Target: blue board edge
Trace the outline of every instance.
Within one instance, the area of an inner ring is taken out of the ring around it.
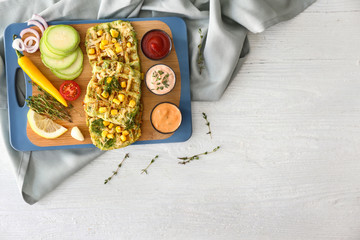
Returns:
[[[181,78],[181,94],[179,107],[182,113],[183,117],[181,125],[177,131],[168,138],[159,140],[151,140],[137,141],[132,145],[145,144],[183,142],[188,140],[192,134],[191,102],[190,87],[190,79],[188,51],[187,29],[184,19],[177,17],[159,17],[157,18],[143,18],[111,19],[87,20],[65,21],[60,21],[48,22],[52,25],[65,24],[75,24],[98,23],[109,22],[117,20],[134,21],[149,21],[158,20],[167,24],[172,32],[175,49],[179,62]],[[10,79],[15,79],[15,75],[19,67],[17,63],[17,57],[11,45],[13,34],[18,34],[23,29],[27,27],[27,23],[12,23],[4,30],[4,41],[6,77],[7,85],[8,105],[8,109],[13,109],[8,111],[9,117],[9,131],[10,143],[13,148],[18,151],[49,150],[83,148],[91,148],[96,147],[92,144],[84,144],[56,146],[41,147],[34,144],[28,139],[26,132],[27,120],[26,115],[29,109],[26,104],[22,107],[18,107],[15,91],[15,82]],[[31,95],[31,86],[30,79],[25,73],[26,89],[26,96]]]

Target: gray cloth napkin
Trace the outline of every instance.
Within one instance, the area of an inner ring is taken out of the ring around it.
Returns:
[[[0,143],[6,151],[6,157],[10,160],[15,172],[20,191],[25,201],[30,204],[34,204],[63,181],[104,152],[94,149],[59,150],[49,151],[19,152],[12,149],[9,143],[5,71],[4,69],[3,32],[7,25],[16,22],[23,22],[29,19],[33,13],[37,13],[44,17],[47,21],[66,20],[144,17],[176,16],[184,18],[187,24],[188,34],[191,77],[191,94],[193,100],[212,101],[219,99],[232,79],[237,73],[249,51],[249,46],[246,35],[248,31],[258,33],[279,22],[290,19],[302,11],[316,0],[179,0],[135,0],[121,1],[99,0],[52,0],[35,0],[30,2],[26,0],[0,0],[0,122],[2,133]],[[199,27],[204,36],[201,48],[204,61],[204,69],[200,70],[198,63],[198,46],[200,40]]]

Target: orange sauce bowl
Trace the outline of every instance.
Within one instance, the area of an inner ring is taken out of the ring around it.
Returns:
[[[160,133],[165,134],[173,133],[174,132],[180,127],[182,120],[182,115],[180,110],[174,103],[168,102],[161,102],[155,106],[151,112],[150,118],[153,128]]]

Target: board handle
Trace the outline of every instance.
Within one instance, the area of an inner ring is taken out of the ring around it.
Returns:
[[[21,68],[17,68],[16,70],[14,82],[15,82],[15,94],[17,103],[20,108],[24,107],[25,103],[26,95],[27,97],[26,79],[25,74]]]

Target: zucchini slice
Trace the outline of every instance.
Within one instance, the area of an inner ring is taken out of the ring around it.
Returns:
[[[78,72],[83,66],[83,54],[80,48],[77,49],[79,49],[78,52],[77,57],[73,64],[68,67],[69,68],[61,69],[53,69],[57,72],[61,74],[68,75],[72,75]]]
[[[56,59],[50,58],[47,56],[43,54],[41,54],[41,57],[42,61],[48,68],[58,70],[64,69],[69,67],[74,63],[77,58],[77,56],[81,50],[78,46],[78,49],[71,54],[61,59]]]
[[[59,55],[54,53],[49,50],[44,42],[44,38],[42,38],[41,37],[39,46],[41,54],[43,54],[50,58],[57,59],[61,59],[65,57],[63,55]]]
[[[64,74],[54,69],[51,69],[51,70],[55,76],[56,76],[61,79],[66,80],[72,80],[76,78],[82,73],[83,67],[81,64],[81,68],[76,72],[72,74],[66,75],[68,74]]]
[[[80,41],[80,37],[78,32],[71,26],[67,25],[53,25],[46,29],[44,33],[44,42],[49,50],[54,53],[60,55],[66,55],[74,51],[78,46]]]

